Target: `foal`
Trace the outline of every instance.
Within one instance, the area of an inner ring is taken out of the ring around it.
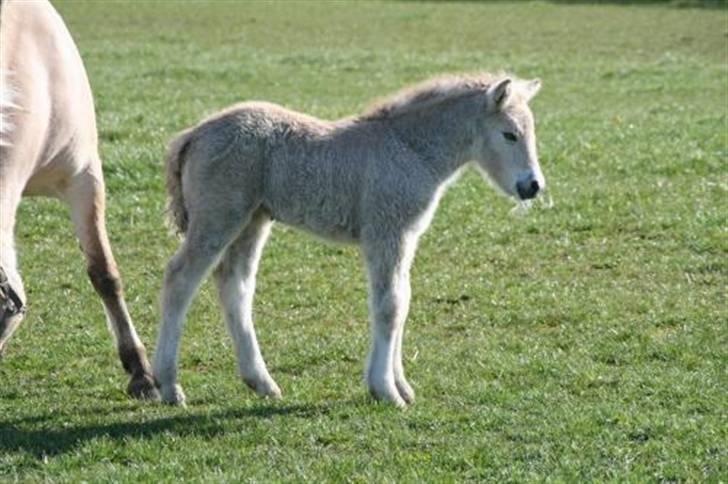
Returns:
[[[0,354],[23,318],[26,298],[17,265],[13,236],[17,208],[23,195],[47,195],[61,198],[70,205],[73,223],[88,264],[88,273],[95,289],[102,299],[110,326],[115,336],[122,365],[132,378],[126,391],[137,398],[154,397],[157,393],[143,346],[130,319],[122,293],[121,281],[108,240],[105,225],[105,186],[97,146],[97,135],[92,95],[83,64],[75,45],[62,19],[48,1],[3,0],[0,4]]]
[[[179,340],[186,311],[203,277],[212,267],[243,380],[260,395],[278,397],[281,391],[269,374],[258,347],[252,321],[252,304],[258,260],[274,219],[331,240],[359,244],[368,269],[372,343],[365,376],[371,395],[401,407],[414,401],[414,392],[405,378],[402,361],[403,329],[410,301],[409,273],[419,236],[427,228],[446,185],[471,161],[506,194],[521,200],[533,198],[545,184],[537,159],[533,117],[527,103],[540,89],[540,80],[524,81],[509,77],[484,74],[438,78],[405,90],[361,116],[328,122],[263,102],[241,103],[221,112],[180,134],[171,144],[166,166],[170,209],[177,227],[187,238],[167,266],[162,297],[162,322],[153,369],[164,402],[180,404],[186,399],[176,379]]]

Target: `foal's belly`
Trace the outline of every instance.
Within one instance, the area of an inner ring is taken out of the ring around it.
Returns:
[[[339,243],[356,243],[359,241],[360,231],[358,224],[348,218],[333,218],[323,217],[319,214],[294,213],[293,211],[270,211],[275,221],[311,234],[328,241]]]
[[[355,169],[348,170],[345,175],[336,172],[331,164],[314,160],[305,160],[291,167],[280,162],[269,169],[269,176],[266,181],[263,204],[277,221],[313,234],[321,238],[337,242],[352,243],[359,241],[361,222],[361,184],[355,181],[361,178]],[[346,171],[339,166],[341,172]]]

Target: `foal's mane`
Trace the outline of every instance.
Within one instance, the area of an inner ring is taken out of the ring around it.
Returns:
[[[438,104],[463,97],[485,92],[489,86],[499,79],[504,78],[506,74],[493,74],[485,72],[476,74],[446,75],[433,78],[403,89],[387,98],[376,102],[360,117],[364,119],[386,119],[395,117]]]

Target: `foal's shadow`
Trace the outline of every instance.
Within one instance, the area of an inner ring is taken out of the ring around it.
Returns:
[[[63,454],[88,441],[100,437],[105,437],[115,440],[121,440],[127,438],[144,439],[163,432],[182,437],[194,435],[214,436],[223,434],[237,428],[236,421],[251,418],[267,419],[279,416],[306,418],[328,414],[335,407],[357,403],[349,401],[317,405],[283,405],[272,403],[263,403],[249,408],[233,409],[211,413],[205,412],[195,414],[188,412],[147,421],[133,420],[103,424],[82,425],[64,428],[60,428],[54,424],[52,428],[27,430],[22,428],[27,425],[42,427],[44,421],[58,422],[58,415],[47,414],[22,418],[10,421],[0,421],[0,454],[11,452],[24,451],[39,457]],[[105,412],[113,415],[114,409],[89,408],[82,412],[97,417]],[[117,411],[128,410],[128,406],[124,408]]]

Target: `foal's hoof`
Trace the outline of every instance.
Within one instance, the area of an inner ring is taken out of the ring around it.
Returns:
[[[415,393],[410,384],[406,380],[402,379],[403,380],[396,380],[395,382],[398,392],[403,400],[409,405],[414,403],[415,399]]]
[[[140,400],[148,400],[157,401],[160,399],[160,395],[153,378],[150,374],[144,373],[132,377],[127,387],[127,394],[133,398]]]
[[[181,386],[177,384],[160,387],[161,399],[162,402],[171,405],[180,406],[184,407],[186,398]]]
[[[266,381],[253,380],[249,379],[243,379],[246,385],[254,391],[260,396],[275,399],[280,399],[282,395],[281,391],[277,384],[271,379]]]
[[[376,400],[384,402],[389,403],[399,408],[405,408],[407,405],[407,403],[399,393],[397,389],[393,388],[377,389],[372,386],[369,386],[369,391],[371,396]]]

